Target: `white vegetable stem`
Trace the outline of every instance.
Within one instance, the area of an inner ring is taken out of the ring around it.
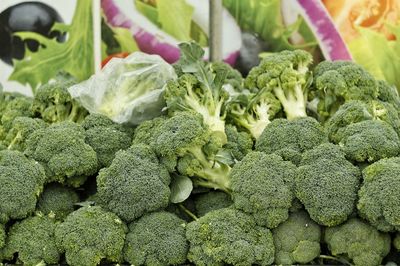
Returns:
[[[222,29],[223,31],[222,22],[222,10],[223,12],[222,0],[209,0],[210,2],[210,30],[209,34],[210,38],[210,57],[211,61],[222,61]]]

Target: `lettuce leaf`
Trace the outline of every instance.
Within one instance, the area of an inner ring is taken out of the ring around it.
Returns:
[[[64,71],[70,74],[80,81],[89,78],[94,71],[93,33],[92,0],[78,0],[76,6],[74,16],[71,25],[55,23],[52,30],[62,32],[67,34],[67,41],[63,43],[59,43],[54,39],[49,39],[39,34],[31,32],[20,32],[15,34],[24,40],[29,39],[38,41],[41,45],[37,52],[32,52],[28,49],[26,49],[25,57],[21,60],[14,60],[14,70],[9,79],[16,81],[22,84],[29,84],[34,91],[40,84],[45,84],[59,72]]]

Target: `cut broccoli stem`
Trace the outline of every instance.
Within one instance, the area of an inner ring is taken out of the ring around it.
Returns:
[[[306,111],[306,98],[300,85],[296,84],[294,88],[294,94],[293,92],[289,92],[287,96],[285,94],[283,90],[280,86],[273,89],[274,93],[281,103],[283,107],[288,120],[292,120],[299,117],[305,117],[307,116]]]
[[[339,262],[345,264],[343,265],[354,266],[354,265],[349,262],[345,259],[344,258],[336,257],[325,255],[321,255],[318,257],[322,259],[322,260],[326,259],[327,260],[331,260]]]
[[[182,204],[178,204],[179,208],[181,209],[190,217],[195,221],[198,221],[198,217],[195,215]]]

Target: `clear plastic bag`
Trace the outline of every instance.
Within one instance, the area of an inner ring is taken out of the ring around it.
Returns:
[[[173,67],[166,62],[158,55],[150,55],[140,52],[136,52],[125,58],[113,58],[103,69],[100,73],[94,75],[88,80],[73,86],[68,89],[73,98],[77,99],[90,113],[97,113],[104,114],[117,123],[126,123],[136,125],[160,115],[165,105],[163,98],[164,87],[167,81],[177,78]]]

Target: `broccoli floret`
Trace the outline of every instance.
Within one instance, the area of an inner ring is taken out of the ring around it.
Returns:
[[[235,208],[241,210],[254,216],[256,223],[262,226],[266,226],[269,228],[274,228],[287,219],[289,210],[294,197],[293,186],[296,173],[296,166],[289,162],[283,160],[280,156],[273,154],[268,155],[262,152],[249,152],[244,159],[236,164],[231,171],[231,182],[232,196]]]
[[[193,111],[199,113],[202,117],[204,122],[214,134],[216,134],[224,145],[227,140],[225,133],[225,119],[226,115],[225,108],[225,103],[231,96],[231,85],[228,90],[224,85],[229,71],[225,68],[215,68],[216,65],[208,64],[202,60],[204,52],[198,44],[194,43],[180,43],[181,53],[181,57],[178,64],[179,64],[183,73],[176,81],[171,81],[167,83],[164,97],[166,101],[168,111],[171,115],[181,111]]]
[[[343,129],[338,136],[340,140],[338,144],[341,146],[348,159],[357,162],[373,162],[383,158],[393,157],[399,154],[400,148],[400,141],[399,137],[392,127],[384,121],[374,120],[370,120],[366,121],[351,124]]]
[[[378,228],[378,230],[386,232],[394,230],[400,230],[400,198],[398,194],[400,190],[400,157],[393,157],[395,158],[383,159],[370,165],[363,170],[363,175],[364,181],[358,193],[359,197],[359,201],[357,206],[360,216],[369,221],[370,224]]]
[[[317,65],[314,71],[314,82],[311,91],[311,98],[315,97],[318,101],[317,110],[321,120],[325,120],[335,113],[342,104],[351,100],[358,100],[367,102],[371,100],[376,100],[379,94],[378,84],[374,77],[367,72],[364,68],[350,61],[323,61]]]
[[[77,193],[72,189],[68,187],[65,187],[57,183],[53,183],[47,185],[42,193],[39,198],[37,204],[37,210],[45,215],[49,215],[53,217],[57,220],[64,220],[68,214],[74,211],[74,205],[79,202],[79,197]]]
[[[156,131],[157,127],[161,125],[167,118],[162,116],[161,117],[157,117],[151,120],[143,121],[140,125],[136,127],[134,131],[133,144],[143,144],[150,145],[153,139],[155,130]]]
[[[137,144],[124,151],[118,151],[110,167],[101,169],[97,178],[97,183],[98,195],[101,199],[102,203],[106,208],[115,213],[128,223],[140,217],[147,212],[155,211],[167,207],[169,202],[170,192],[169,186],[170,180],[170,176],[166,168],[160,164],[156,156],[149,146]]]
[[[256,151],[261,151],[269,154],[271,153],[275,153],[292,162],[297,165],[300,162],[302,153],[328,141],[326,133],[324,129],[314,118],[308,117],[304,118],[299,118],[291,121],[284,119],[276,119],[269,124],[265,129],[263,133],[256,142]]]
[[[55,230],[56,243],[62,252],[65,252],[67,263],[72,266],[79,265],[92,266],[96,266],[104,259],[110,262],[122,262],[122,252],[127,231],[127,226],[120,220],[118,216],[113,213],[104,210],[98,206],[87,206],[79,209],[68,215],[64,222],[58,225]]]
[[[193,263],[200,266],[210,265],[221,266],[226,264],[233,265],[269,265],[273,263],[275,250],[273,242],[272,233],[266,228],[258,226],[252,217],[240,211],[230,208],[225,208],[210,212],[196,221],[191,222],[187,226],[186,236],[190,243],[190,247],[188,255],[188,259]]]
[[[124,126],[113,122],[112,120],[105,116],[100,114],[92,114],[87,116],[83,122],[82,126],[85,130],[85,141],[96,151],[98,160],[99,168],[108,167],[111,163],[115,156],[115,153],[119,150],[127,149],[131,145],[133,132],[130,128]]]
[[[400,98],[397,90],[395,86],[390,86],[387,82],[380,80],[377,81],[378,85],[378,91],[379,89],[378,98],[381,101],[386,102],[392,104],[398,111],[400,108]]]
[[[0,123],[0,140],[4,140],[8,132],[12,127],[13,122],[15,118],[20,117],[32,117],[31,107],[32,103],[32,99],[22,95],[16,94],[6,98],[8,99],[1,103],[0,110]]]
[[[38,88],[35,93],[32,108],[35,117],[40,117],[45,121],[51,123],[66,121],[81,123],[88,114],[87,110],[82,107],[75,99],[73,99],[68,91],[68,88],[77,82],[71,78],[57,78],[54,82],[47,83]]]
[[[208,65],[208,66],[214,75],[219,75],[219,73],[225,73],[224,86],[230,85],[234,91],[241,91],[243,88],[243,83],[244,81],[241,73],[237,70],[233,68],[228,64],[223,62],[213,62]]]
[[[242,160],[245,155],[253,149],[253,145],[254,145],[251,135],[246,132],[244,132],[238,131],[236,127],[232,125],[228,124],[227,123],[225,130],[227,137],[228,141],[223,147],[225,150],[229,152],[232,157],[234,161],[238,161]]]
[[[239,127],[243,128],[251,134],[254,139],[258,139],[267,125],[268,125],[281,109],[281,105],[279,101],[267,88],[264,88],[255,93],[252,93],[245,91],[235,96],[229,104],[228,107],[228,117]]]
[[[98,165],[96,153],[91,146],[85,143],[85,132],[83,128],[77,124],[65,121],[53,124],[46,128],[37,130],[31,134],[26,143],[26,147],[25,154],[29,157],[34,159],[42,164],[45,168],[49,183],[55,181],[77,187],[83,184],[87,177],[96,173]]]
[[[195,196],[194,201],[197,217],[201,217],[207,214],[208,212],[220,209],[230,207],[233,203],[233,202],[230,195],[224,192],[220,191],[208,191],[210,192],[200,194]]]
[[[340,255],[338,256],[344,255],[351,259],[356,266],[370,266],[381,265],[383,259],[390,251],[391,240],[389,235],[380,232],[370,225],[357,218],[353,218],[341,225],[329,228],[326,228],[324,240],[328,245],[330,252],[335,256]]]
[[[180,219],[174,214],[162,211],[148,214],[133,222],[129,226],[129,233],[127,234],[123,253],[126,261],[133,265],[180,265],[186,262],[189,247],[185,233],[186,222]]]
[[[27,159],[21,152],[15,151],[4,150],[0,152],[0,223],[5,223],[10,219],[22,219],[26,217],[34,211],[36,206],[37,198],[42,190],[46,178],[44,170],[42,166],[33,160]]]
[[[305,152],[301,161],[295,181],[295,189],[297,198],[301,201],[311,218],[319,224],[327,226],[334,226],[346,221],[348,217],[352,214],[355,208],[361,174],[359,168],[353,165],[345,159],[345,155],[338,146],[328,143],[319,146],[309,151]]]
[[[299,263],[302,264],[306,264],[310,262],[320,255],[320,246],[321,230],[319,226],[311,220],[307,213],[303,211],[298,211],[300,212],[291,213],[288,219],[276,228],[272,230],[276,252],[275,250],[275,263],[278,265],[291,265]]]
[[[249,73],[245,81],[245,87],[253,91],[263,90],[265,88],[275,96],[280,102],[286,115],[287,119],[291,120],[298,117],[307,117],[306,110],[308,88],[312,80],[312,74],[308,67],[312,62],[312,55],[303,50],[295,50],[293,51],[284,51],[272,54],[263,59],[259,66],[253,68]]]
[[[3,143],[8,149],[13,150],[17,150],[23,152],[26,148],[26,142],[30,135],[36,130],[45,128],[47,125],[43,120],[35,118],[25,117],[18,117],[14,119],[14,120],[10,129],[7,134]]]
[[[35,216],[33,217],[29,217],[12,225],[9,230],[5,247],[3,250],[3,254],[4,258],[12,260],[15,254],[17,254],[17,264],[30,265],[58,264],[60,257],[60,253],[61,253],[56,244],[55,237],[55,232],[56,224],[53,219],[45,216]]]
[[[1,249],[5,246],[6,234],[6,233],[4,225],[0,223],[0,249]],[[0,259],[1,257],[3,255],[0,255]]]

